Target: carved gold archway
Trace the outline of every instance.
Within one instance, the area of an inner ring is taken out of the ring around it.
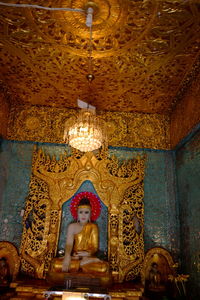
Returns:
[[[144,253],[143,230],[144,226],[143,189],[144,167],[144,158],[138,157],[127,162],[120,164],[115,156],[111,158],[106,154],[98,153],[96,156],[92,153],[87,153],[83,155],[77,154],[71,156],[63,155],[57,161],[55,157],[51,158],[40,149],[34,151],[29,195],[27,199],[24,217],[24,226],[21,247],[22,272],[23,271],[38,278],[44,278],[52,259],[56,255],[61,219],[62,205],[75,194],[84,181],[88,180],[91,181],[97,193],[108,209],[108,257],[111,272],[115,281],[119,282],[132,279],[138,276],[141,272]]]

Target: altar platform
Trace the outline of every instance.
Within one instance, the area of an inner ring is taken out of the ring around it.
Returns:
[[[68,292],[80,292],[86,294],[86,298],[90,300],[101,299],[124,300],[137,300],[141,299],[144,289],[142,285],[140,284],[129,283],[115,284],[106,289],[100,286],[99,287],[85,288],[79,288],[67,289],[64,287],[58,287],[50,285],[47,281],[43,280],[28,279],[28,280],[21,279],[11,283],[10,288],[13,291],[10,293],[8,298],[4,297],[3,299],[18,300],[43,299],[59,300],[62,299],[63,293]]]

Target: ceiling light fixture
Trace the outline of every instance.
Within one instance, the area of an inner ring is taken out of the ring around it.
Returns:
[[[89,152],[98,149],[102,146],[106,146],[107,142],[107,136],[104,122],[96,115],[96,111],[95,107],[85,102],[78,99],[78,105],[81,109],[76,118],[69,127],[66,123],[64,134],[64,141],[74,148],[79,150],[82,152]],[[92,29],[93,13],[94,11],[92,7],[88,7],[87,9],[86,22],[86,26],[90,28],[90,38],[88,50],[89,55],[88,57],[89,67],[89,71],[86,77],[88,81],[89,85],[89,93],[91,89],[91,84],[94,79],[94,75],[92,73]]]
[[[65,128],[64,138],[67,143],[74,148],[79,150],[82,152],[89,152],[98,149],[103,145],[105,138],[106,133],[103,129],[103,125],[100,119],[96,116],[95,109],[91,108],[91,106],[84,102],[78,99],[79,107],[82,106],[82,107],[75,120],[70,127]],[[84,104],[88,105],[85,109],[84,106],[83,108]]]

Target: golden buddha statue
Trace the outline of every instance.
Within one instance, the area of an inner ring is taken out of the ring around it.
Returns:
[[[99,236],[98,226],[94,223],[91,222],[91,216],[94,221],[94,217],[92,214],[92,209],[89,198],[84,197],[80,201],[77,206],[73,211],[76,216],[77,214],[77,222],[72,223],[68,225],[65,249],[65,253],[64,258],[57,258],[53,259],[51,268],[51,272],[55,273],[81,273],[88,274],[99,277],[108,278],[104,281],[110,281],[109,270],[108,263],[99,259],[95,255],[98,250]]]

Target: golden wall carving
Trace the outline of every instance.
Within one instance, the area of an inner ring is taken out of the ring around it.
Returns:
[[[152,113],[170,113],[177,101],[176,95],[185,76],[191,69],[199,49],[199,26],[200,14],[198,1],[152,0],[139,1],[129,0],[94,0],[97,10],[94,16],[92,51],[94,80],[90,91],[85,77],[88,72],[88,49],[89,31],[86,27],[84,14],[33,9],[21,9],[1,7],[1,24],[0,33],[2,65],[1,70],[2,78],[12,94],[13,104],[28,103],[35,105],[40,105],[75,108],[77,97],[89,101],[100,110]],[[36,0],[35,4],[53,7],[63,7],[84,8],[88,0],[59,0],[55,2],[51,0],[46,1]],[[32,3],[30,0],[25,3]]]
[[[106,123],[108,135],[108,142],[109,146],[146,148],[159,149],[170,149],[169,138],[169,117],[165,115],[154,114],[150,114],[115,112],[100,112],[97,113]],[[8,128],[8,133],[7,135],[8,139],[25,141],[23,140],[42,142],[59,143],[63,143],[64,124],[68,121],[75,115],[76,111],[72,109],[68,110],[50,107],[24,106],[17,106],[11,110]]]
[[[109,215],[108,224],[108,258],[111,271],[115,281],[119,282],[132,279],[138,276],[142,269],[142,265],[144,254],[144,243],[143,238],[144,224],[143,189],[144,167],[145,158],[139,157],[122,164],[119,163],[115,157],[110,158],[105,151],[98,152],[96,156],[92,153],[81,154],[80,152],[75,151],[72,156],[63,155],[57,160],[46,155],[40,150],[35,149],[33,157],[32,172],[29,194],[27,198],[24,219],[23,233],[20,253],[23,271],[38,278],[44,278],[52,259],[56,254],[61,218],[62,204],[72,197],[77,191],[84,181],[90,180],[102,201],[107,206]]]

